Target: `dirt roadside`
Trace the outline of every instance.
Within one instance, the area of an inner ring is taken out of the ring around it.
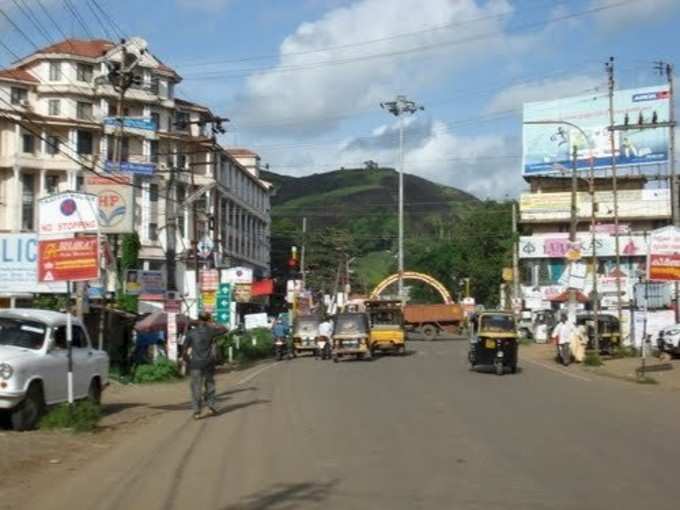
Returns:
[[[104,416],[97,431],[93,433],[76,434],[68,432],[35,431],[20,433],[0,429],[0,495],[0,510],[12,509],[33,489],[37,478],[55,471],[61,474],[82,469],[85,464],[99,455],[115,447],[121,438],[158,419],[166,413],[185,409],[190,414],[189,386],[188,379],[171,383],[143,385],[123,385],[112,382],[103,395],[103,408]],[[241,370],[227,371],[219,370],[216,379],[218,392],[238,383],[262,368],[262,363]]]
[[[604,364],[600,367],[590,367],[577,363],[573,363],[568,367],[563,367],[555,361],[555,346],[548,344],[532,344],[520,346],[520,362],[522,358],[532,362],[546,365],[550,367],[585,376],[594,375],[616,379],[626,383],[638,384],[636,370],[641,366],[641,358],[604,359]],[[665,391],[680,391],[680,360],[660,360],[655,357],[647,357],[646,366],[652,369],[645,374],[653,383],[644,385],[650,389],[655,388]],[[663,369],[671,365],[671,370],[654,370],[663,365]]]

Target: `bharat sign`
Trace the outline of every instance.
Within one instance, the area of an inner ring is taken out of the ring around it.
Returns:
[[[96,236],[75,238],[42,240],[38,241],[38,281],[43,282],[68,281],[80,281],[97,280],[99,276],[99,244]]]
[[[680,281],[680,228],[669,226],[653,231],[650,237],[649,247],[648,268],[648,279],[660,281]]]

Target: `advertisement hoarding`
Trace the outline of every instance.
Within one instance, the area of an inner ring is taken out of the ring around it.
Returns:
[[[97,280],[99,276],[99,258],[98,239],[94,236],[77,238],[42,240],[38,241],[38,281],[43,282],[68,281],[78,281]]]
[[[571,247],[568,233],[552,233],[550,234],[537,234],[530,236],[521,236],[519,240],[519,259],[556,258],[565,258]],[[645,256],[647,251],[644,235],[618,235],[620,255],[627,256]],[[616,237],[606,234],[595,234],[595,252],[598,257],[611,257],[615,256]],[[580,246],[581,257],[591,257],[593,252],[592,234],[588,233],[577,233],[577,242]]]
[[[143,270],[139,272],[139,281],[141,288],[139,297],[143,300],[165,300],[166,288],[166,280],[164,271],[154,270]]]
[[[38,222],[38,235],[58,235],[88,232],[96,232],[98,228],[97,212],[98,212],[96,195],[76,192],[65,192],[47,196],[39,199],[38,204],[39,221]]]
[[[128,161],[119,163],[108,160],[104,162],[104,167],[107,172],[113,172],[117,171],[127,173],[143,175],[153,175],[156,168],[156,163],[151,163]]]
[[[134,191],[131,175],[120,175],[102,176],[87,174],[84,184],[87,191],[97,197],[99,226],[102,233],[130,233],[134,231]]]
[[[649,248],[648,275],[648,279],[662,281],[680,281],[680,228],[669,226],[653,231],[650,237]]]
[[[37,233],[23,233],[21,234],[0,234],[0,294],[43,293],[66,293],[66,286],[65,282],[49,282],[39,283],[37,276],[38,244]]]
[[[528,176],[563,172],[572,168],[572,147],[577,146],[577,169],[590,170],[591,145],[594,169],[611,168],[612,158],[609,128],[609,104],[607,92],[598,91],[590,95],[565,98],[557,100],[528,103],[524,105],[524,122],[555,120],[567,121],[576,125],[586,133],[588,140],[584,139],[580,131],[570,126],[558,124],[523,125],[523,175]],[[620,167],[665,163],[668,159],[669,132],[667,128],[618,131],[614,132],[615,146],[615,162]],[[641,114],[645,124],[650,124],[655,113],[657,122],[667,122],[669,118],[670,93],[667,85],[617,91],[614,95],[614,125],[623,125],[627,114],[630,124],[636,124]]]
[[[156,131],[158,128],[154,120],[149,117],[124,117],[120,119],[117,117],[106,117],[103,122],[105,126],[111,126],[116,128],[121,126],[121,119],[122,121],[122,127],[127,131],[135,130],[144,131]]]
[[[249,268],[245,267],[232,267],[234,268],[224,269],[221,272],[221,283],[242,284],[249,284],[253,282],[253,270]]]

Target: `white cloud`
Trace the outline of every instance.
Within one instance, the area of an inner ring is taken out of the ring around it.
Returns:
[[[606,91],[606,85],[601,77],[597,77],[586,75],[580,75],[559,79],[549,79],[527,83],[522,83],[508,87],[493,98],[485,110],[491,113],[520,109],[523,103],[556,99],[571,96],[582,95],[600,88]]]
[[[645,21],[656,20],[675,9],[680,7],[678,0],[642,0],[623,3],[625,4],[601,11],[596,17],[602,26],[610,30],[623,28],[624,26],[635,25],[639,25]],[[592,8],[611,6],[622,3],[623,0],[593,0],[591,4]]]
[[[304,23],[281,44],[278,64],[274,71],[255,74],[248,77],[244,93],[237,105],[236,116],[245,124],[275,124],[294,119],[305,123],[306,131],[313,132],[333,128],[338,122],[337,117],[350,111],[376,108],[379,102],[391,96],[400,88],[414,90],[420,86],[432,83],[472,60],[490,54],[506,53],[516,47],[524,47],[523,39],[507,36],[503,30],[503,18],[496,15],[511,13],[513,9],[508,0],[492,0],[485,2],[470,0],[428,0],[426,9],[421,0],[361,0],[350,5],[332,10],[316,21]],[[451,41],[463,40],[477,35],[485,35],[471,44],[446,44]],[[432,51],[403,53],[415,48],[434,45],[438,48]],[[370,55],[402,52],[398,57],[374,59]],[[422,28],[439,26],[460,23],[448,29],[431,30]],[[335,65],[313,66],[322,61],[334,61]],[[363,41],[382,39],[379,43],[361,45]],[[358,57],[366,59],[349,63],[340,63]],[[413,33],[405,37],[392,37],[404,33]],[[487,37],[488,33],[498,33],[499,37]],[[309,53],[324,48],[321,52]]]

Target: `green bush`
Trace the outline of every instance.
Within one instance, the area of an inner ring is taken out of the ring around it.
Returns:
[[[139,365],[135,368],[131,382],[139,384],[166,382],[173,380],[179,377],[177,365],[166,359],[162,359],[153,364],[147,364]]]
[[[613,350],[612,357],[616,359],[625,358],[630,358],[637,357],[636,349],[632,346],[627,346],[617,345]]]
[[[218,344],[223,350],[225,359],[228,359],[229,346],[233,347],[234,360],[237,362],[246,362],[253,361],[270,357],[273,353],[273,340],[271,330],[264,328],[258,328],[253,330],[241,332],[232,332],[218,339]],[[240,336],[239,349],[236,348],[236,336]],[[255,340],[255,345],[253,345],[253,337]]]
[[[101,406],[87,400],[75,402],[71,408],[68,403],[58,405],[45,415],[40,422],[40,428],[46,430],[67,429],[76,432],[89,432],[94,430],[102,415]]]
[[[598,352],[594,351],[587,351],[583,363],[587,366],[591,366],[595,367],[600,366],[603,364],[602,360]]]

